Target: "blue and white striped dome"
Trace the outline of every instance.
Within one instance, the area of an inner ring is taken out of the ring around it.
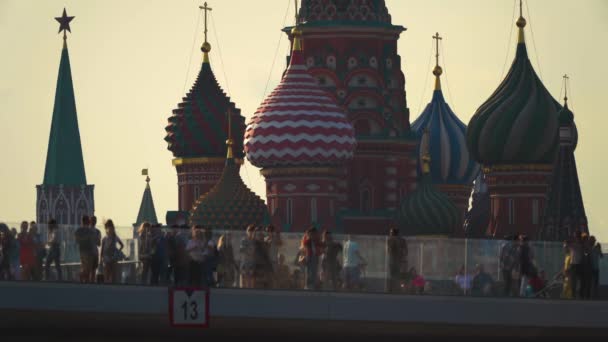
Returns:
[[[433,94],[432,100],[417,119],[412,123],[412,129],[420,139],[427,128],[430,134],[429,143],[430,158],[434,161],[431,166],[431,176],[434,184],[450,184],[471,185],[478,174],[480,169],[478,164],[474,161],[467,150],[466,139],[466,125],[458,118],[445,101],[439,85]],[[422,155],[420,147],[418,153],[418,164],[422,165],[421,159]]]

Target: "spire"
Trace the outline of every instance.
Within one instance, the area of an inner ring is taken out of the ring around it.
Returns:
[[[523,16],[523,12],[522,1],[524,0],[519,0],[520,15],[516,23],[516,24],[519,29],[518,40],[518,44],[525,44],[524,31],[524,26],[525,28],[527,22]]]
[[[152,224],[156,224],[158,223],[153,200],[150,185],[150,179],[148,173],[148,169],[143,169],[141,174],[146,176],[146,185],[140,206],[137,218],[135,225],[139,225],[144,222],[149,222]]]
[[[440,37],[438,31],[432,38],[437,41],[436,42],[436,55],[435,53],[436,61],[436,65],[433,70],[433,74],[434,74],[436,78],[435,81],[435,90],[441,90],[440,76],[441,76],[443,72],[441,67],[439,65],[439,41],[443,39]]]
[[[203,62],[205,63],[209,63],[209,58],[208,54],[211,50],[211,46],[208,42],[207,37],[208,28],[207,30],[207,17],[208,11],[210,11],[213,9],[209,7],[208,6],[206,1],[203,6],[199,6],[199,9],[204,10],[204,42],[201,48],[201,50],[204,54],[203,58]]]
[[[568,85],[569,80],[569,76],[566,74],[565,73],[563,77],[564,81],[564,107],[566,107],[567,109],[568,103],[568,92],[567,94],[569,83]]]
[[[54,18],[60,23],[59,33],[64,32],[64,41],[59,68],[53,112],[43,184],[48,185],[86,185],[86,178],[79,131],[69,56],[66,40],[66,30],[71,32],[69,24],[74,17],[68,17],[64,8],[63,17]]]

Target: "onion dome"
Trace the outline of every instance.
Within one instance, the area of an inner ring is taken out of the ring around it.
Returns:
[[[429,130],[429,152],[433,162],[430,173],[433,183],[471,185],[479,172],[479,166],[471,157],[466,146],[466,126],[456,115],[445,101],[441,88],[440,77],[443,71],[438,64],[438,53],[436,53],[436,65],[433,72],[436,78],[432,99],[421,114],[412,124],[412,130],[421,138],[425,130]],[[422,165],[423,153],[420,147],[419,152],[419,165]],[[438,41],[440,38],[438,33],[434,38]]]
[[[298,18],[298,23],[303,24],[355,24],[391,24],[391,17],[385,4],[385,0],[360,0],[354,1],[332,0],[302,0]]]
[[[168,124],[165,129],[167,133],[165,139],[168,143],[168,148],[176,158],[207,157],[224,157],[226,153],[225,141],[227,140],[227,119],[225,113],[229,112],[233,113],[232,122],[232,128],[236,134],[240,134],[244,131],[245,119],[240,115],[240,111],[221,88],[210,66],[208,54],[212,46],[206,41],[201,48],[204,54],[203,62],[195,83],[168,119]],[[235,147],[236,158],[243,158],[242,143],[239,141]]]
[[[564,104],[559,112],[560,138],[560,144],[566,144],[572,147],[573,151],[576,149],[578,141],[578,133],[576,125],[574,121],[574,115],[572,111],[568,108],[568,103],[567,88],[566,93],[564,99]],[[568,77],[569,76],[565,75],[564,77],[567,81]]]
[[[214,229],[243,229],[250,224],[265,224],[268,220],[268,210],[263,200],[245,185],[239,174],[239,167],[234,158],[232,150],[233,142],[231,138],[226,141],[227,151],[226,164],[218,182],[210,191],[200,197],[195,203],[191,212],[190,221],[192,225],[200,224],[207,228]]]
[[[301,33],[297,28],[292,31],[294,37],[293,50],[289,65],[280,83],[253,115],[246,129],[244,147],[248,160],[257,167],[308,166],[315,165],[340,165],[352,158],[355,146],[354,130],[342,108],[338,106],[334,98],[319,87],[315,80],[308,72],[304,63],[300,39]]]
[[[422,177],[416,190],[406,197],[401,204],[401,209],[399,213],[399,219],[402,226],[407,235],[416,235],[433,236],[440,235],[444,236],[453,234],[461,222],[461,216],[459,211],[452,201],[445,194],[441,192],[433,185],[431,175],[430,155],[426,150],[423,158]]]
[[[498,88],[485,103],[481,105],[470,121],[467,132],[467,146],[474,159],[480,163],[489,165],[494,164],[548,164],[554,161],[558,145],[558,115],[559,105],[551,96],[536,74],[528,58],[523,29],[527,23],[521,15],[516,24],[519,28],[519,39],[515,58],[507,75]]]

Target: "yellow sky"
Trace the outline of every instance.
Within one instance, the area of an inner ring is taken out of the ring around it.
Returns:
[[[164,221],[165,211],[177,209],[177,181],[170,154],[163,139],[168,116],[192,83],[201,63],[202,20],[197,24],[199,2],[191,0],[107,0],[103,1],[63,0],[0,0],[0,126],[4,130],[0,147],[0,220],[13,221],[35,218],[35,185],[42,182],[62,40],[54,19],[66,6],[69,14],[77,17],[71,22],[72,32],[68,40],[81,136],[88,182],[95,185],[96,214],[125,226],[134,223],[145,184],[141,168],[150,168],[151,184],[159,220]],[[608,42],[608,0],[529,0],[526,33],[531,60],[547,88],[556,98],[560,96],[562,74],[569,73],[571,82],[570,102],[581,136],[576,154],[580,181],[592,232],[608,242],[607,184],[608,165],[606,134],[608,123],[606,96]],[[498,85],[513,58],[516,36],[514,32],[514,0],[386,0],[393,22],[409,28],[401,36],[399,49],[406,78],[407,100],[414,120],[431,96],[431,37],[437,30],[444,38],[444,91],[452,108],[465,123]],[[281,37],[276,64],[270,70],[282,27],[293,22],[293,0],[207,0],[213,9],[209,35],[212,46],[211,61],[216,76],[246,117],[252,114],[263,99],[264,88],[270,73],[269,91],[278,83],[288,47],[285,37]],[[242,172],[244,182],[264,196],[263,179],[254,167],[247,165]]]

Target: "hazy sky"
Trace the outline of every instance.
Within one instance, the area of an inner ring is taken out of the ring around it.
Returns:
[[[0,0],[0,123],[3,133],[0,149],[0,220],[13,221],[35,218],[35,185],[42,183],[62,40],[54,17],[60,16],[64,6],[73,19],[68,41],[87,179],[95,188],[96,214],[125,226],[135,221],[145,183],[140,170],[149,167],[154,199],[159,220],[164,223],[165,211],[177,209],[177,178],[164,137],[167,118],[190,86],[200,67],[203,20],[197,23],[201,1],[185,0],[77,0]],[[608,168],[606,128],[608,124],[607,105],[608,1],[602,0],[530,0],[528,4],[526,35],[531,60],[549,91],[558,99],[564,72],[571,76],[571,104],[580,135],[576,158],[591,231],[608,242],[607,182]],[[444,92],[452,108],[465,123],[497,87],[513,57],[516,42],[514,0],[386,0],[393,22],[407,27],[398,44],[406,79],[407,98],[413,122],[432,95],[431,37],[437,30],[444,38]],[[263,99],[265,86],[270,75],[269,92],[276,85],[284,67],[288,44],[279,31],[284,25],[293,23],[293,0],[208,0],[213,9],[209,29],[212,67],[220,82],[248,119]],[[263,179],[256,168],[247,164],[242,173],[245,182],[264,198]],[[279,54],[271,71],[280,36]]]

